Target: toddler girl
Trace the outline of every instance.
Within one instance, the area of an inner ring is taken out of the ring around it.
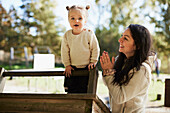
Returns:
[[[68,20],[72,29],[68,30],[64,35],[62,42],[61,49],[61,55],[62,61],[65,67],[65,72],[64,70],[65,77],[64,88],[65,86],[65,91],[69,93],[86,93],[87,91],[88,80],[88,76],[70,76],[71,74],[71,70],[85,70],[92,69],[95,67],[98,60],[99,55],[100,51],[98,41],[93,31],[89,29],[85,29],[84,26],[86,24],[88,15],[88,10],[90,7],[91,6],[86,6],[86,8],[79,6],[73,5],[72,7],[68,7],[67,5],[66,9],[68,10]]]

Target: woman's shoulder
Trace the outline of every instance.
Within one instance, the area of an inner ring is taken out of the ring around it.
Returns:
[[[153,65],[154,67],[154,62],[156,58],[156,56],[154,55],[150,55],[152,56],[148,56],[148,58],[142,63],[142,67],[143,66],[148,69],[152,70]]]
[[[154,63],[155,56],[150,56],[147,58],[148,59],[144,61],[140,67],[140,69],[138,70],[135,68],[131,70],[130,71],[131,74],[134,70],[135,75],[141,76],[139,75],[143,76],[144,74],[147,78],[151,75],[152,69],[152,67]]]
[[[148,59],[144,61],[141,66],[139,72],[143,74],[141,75],[145,75],[146,78],[150,78],[151,79],[152,66],[153,66],[155,58],[155,56],[150,56],[147,58]]]

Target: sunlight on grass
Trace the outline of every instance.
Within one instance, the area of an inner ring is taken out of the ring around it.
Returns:
[[[150,87],[149,86],[148,99],[151,101],[156,101],[157,97],[157,94],[161,94],[161,101],[160,99],[162,106],[164,104],[164,100],[165,88],[165,83],[161,81],[152,81]]]

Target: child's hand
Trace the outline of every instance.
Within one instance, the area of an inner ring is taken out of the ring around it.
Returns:
[[[68,67],[67,65],[63,74],[65,74],[66,77],[70,77],[71,73],[71,70],[74,70],[70,65]]]
[[[88,66],[88,68],[89,70],[94,68],[96,65],[95,63],[90,63]]]

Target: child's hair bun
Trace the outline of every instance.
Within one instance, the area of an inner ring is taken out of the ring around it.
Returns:
[[[87,5],[86,8],[86,10],[90,9],[90,5]]]
[[[69,9],[69,6],[66,6],[66,8],[69,12],[70,7]]]

